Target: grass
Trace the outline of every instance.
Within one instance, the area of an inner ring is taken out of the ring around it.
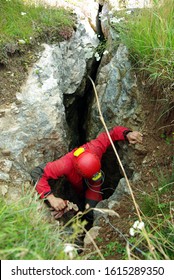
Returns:
[[[154,259],[159,260],[170,260],[174,259],[174,246],[173,248],[174,240],[174,229],[172,216],[165,215],[165,214],[160,211],[156,214],[157,215],[150,218],[146,216],[145,215],[143,219],[145,224],[145,227],[151,242],[151,247],[153,252],[153,256],[152,254],[149,249],[149,248],[146,243],[144,233],[142,232],[137,232],[134,237],[129,238],[130,243],[134,245],[133,246],[129,246],[129,254],[128,252],[129,259],[143,259],[150,260]],[[141,254],[137,252],[136,247],[140,251],[141,249]]]
[[[150,252],[146,244],[144,233],[140,231],[132,238],[130,238],[130,242],[134,244],[134,248],[129,248],[129,255],[135,259],[140,258],[148,259],[167,260],[174,259],[174,218],[174,202],[173,198],[174,192],[173,193],[174,181],[174,163],[173,161],[171,172],[163,172],[160,170],[157,171],[158,181],[158,188],[154,188],[151,194],[144,197],[140,197],[141,201],[140,206],[141,211],[146,230],[151,242],[151,245],[153,249],[153,256]],[[140,248],[144,255],[138,256],[136,254],[135,247]]]
[[[159,3],[155,4],[152,9],[144,9],[140,11],[136,11],[131,15],[124,15],[127,20],[122,23],[120,28],[116,27],[119,30],[121,39],[129,49],[134,62],[138,62],[138,66],[140,70],[147,71],[152,82],[157,81],[164,84],[171,85],[174,79],[174,23],[173,19],[174,7],[174,0],[166,0],[164,1],[155,1]]]
[[[74,240],[77,236],[80,231],[75,222],[73,226],[75,230],[74,234],[68,234],[67,231],[56,222],[52,223],[48,222],[46,211],[45,207],[42,207],[43,202],[39,204],[37,196],[34,196],[25,192],[23,198],[21,198],[15,202],[10,203],[7,204],[3,198],[1,198],[0,223],[1,223],[0,240],[0,258],[6,260],[10,259],[15,260],[51,260],[68,259],[68,256],[64,253],[65,243],[74,243]]]
[[[69,27],[73,27],[74,21],[71,12],[61,8],[57,9],[51,8],[47,8],[39,3],[39,0],[36,7],[32,1],[18,0],[1,0],[0,5],[0,27],[1,25],[0,34],[0,44],[7,43],[7,42],[16,41],[22,39],[29,43],[31,37],[38,36],[39,33],[43,32],[47,29],[54,27],[58,32],[62,28]]]

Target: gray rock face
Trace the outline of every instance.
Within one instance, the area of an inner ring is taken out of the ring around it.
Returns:
[[[67,152],[70,140],[68,127],[66,121],[64,102],[63,94],[73,95],[81,85],[86,73],[86,69],[90,64],[96,48],[99,42],[96,35],[89,25],[88,20],[84,18],[77,24],[77,30],[69,41],[59,43],[58,45],[44,45],[44,51],[40,54],[40,58],[35,64],[31,70],[25,83],[22,87],[20,92],[16,94],[17,100],[15,103],[9,105],[4,108],[0,109],[0,152],[2,161],[8,161],[12,163],[9,169],[4,171],[1,163],[0,168],[0,177],[1,185],[8,182],[15,185],[20,185],[26,180],[30,179],[29,171],[35,166],[41,163],[45,163],[53,160],[61,156]],[[81,87],[81,94],[83,94],[84,87]]]
[[[85,84],[80,90],[79,88],[84,78],[87,74],[87,68],[90,68],[95,49],[98,46],[99,42],[96,35],[89,25],[88,21],[85,18],[82,22],[78,24],[77,29],[70,41],[66,42],[60,43],[58,48],[55,48],[53,55],[58,63],[57,70],[55,74],[57,78],[57,83],[59,87],[64,94],[74,94],[78,88],[78,94],[83,94]]]
[[[54,75],[54,69],[57,65],[52,56],[53,47],[45,46],[45,49],[40,59],[31,71],[25,84],[22,88],[20,93],[17,93],[17,102],[4,109],[4,114],[1,118],[0,127],[1,131],[0,140],[0,149],[3,155],[4,150],[9,151],[9,157],[13,163],[13,169],[15,165],[18,172],[17,164],[23,169],[29,171],[31,168],[40,163],[52,160],[56,157],[67,151],[68,144],[66,127],[65,114],[63,103],[63,94],[57,86],[57,81]],[[27,177],[27,173],[23,172],[23,177]]]
[[[138,106],[137,102],[138,90],[136,82],[136,78],[131,70],[131,66],[130,62],[128,58],[128,53],[127,49],[124,45],[120,45],[113,58],[105,65],[101,68],[98,74],[96,84],[96,89],[98,94],[101,110],[106,123],[110,128],[115,125],[130,126],[132,121],[131,120],[137,110]],[[91,128],[89,132],[89,138],[93,138],[101,129],[102,125],[98,116],[98,110],[95,97],[94,97],[89,115],[88,123],[88,127]]]

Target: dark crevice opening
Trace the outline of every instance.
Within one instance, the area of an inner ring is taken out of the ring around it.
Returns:
[[[87,142],[87,138],[86,121],[88,115],[88,111],[92,100],[94,97],[94,93],[92,84],[88,76],[89,75],[95,83],[97,72],[101,61],[98,61],[94,58],[92,62],[87,67],[87,72],[86,76],[82,82],[82,86],[85,82],[85,87],[83,93],[81,91],[81,84],[77,91],[73,95],[64,95],[64,103],[66,111],[66,117],[67,123],[69,127],[70,135],[71,142],[69,146],[69,151],[76,147],[82,145]],[[105,153],[102,158],[102,169],[105,174],[105,182],[103,186],[103,199],[107,199],[112,195],[116,188],[120,179],[123,177],[120,171],[119,165],[117,159],[115,155],[112,147],[109,147]],[[102,9],[102,5],[99,5],[98,17],[97,22],[98,22],[97,27],[97,33],[99,40],[100,38],[101,43],[105,42],[104,36],[102,32],[100,19],[99,15]],[[115,145],[119,152],[119,146],[116,142]],[[99,55],[102,56],[102,53]]]
[[[96,26],[97,36],[100,41],[105,41],[105,37],[102,30],[100,15],[102,11],[103,7],[100,3],[99,6],[98,12],[96,18]]]
[[[88,76],[89,75],[95,83],[97,72],[100,62],[93,58],[93,62],[88,64],[91,66],[87,66],[87,74],[82,83],[85,83],[85,88],[83,93],[79,93],[79,89],[71,96],[64,94],[64,102],[66,113],[66,120],[70,130],[70,134],[71,142],[69,146],[69,150],[71,150],[75,147],[79,146],[87,142],[86,122],[86,118],[88,114],[89,105],[94,94],[92,84]],[[104,47],[100,48],[100,45],[106,42],[101,26],[100,14],[102,10],[103,6],[99,4],[98,12],[96,18],[96,30],[97,36],[100,41],[99,45],[100,53],[100,57],[102,58]],[[68,105],[69,102],[72,105]],[[74,100],[71,102],[72,98]]]
[[[95,83],[95,81],[97,72],[100,62],[99,62],[94,59],[91,65],[90,69],[87,70],[87,75],[82,82],[82,84],[83,84],[85,80],[85,87],[82,96],[78,91],[77,89],[76,93],[72,96],[66,95],[64,95],[64,101],[66,116],[66,120],[69,128],[70,136],[71,141],[69,146],[69,150],[71,150],[76,147],[82,145],[87,142],[86,120],[88,114],[89,106],[90,103],[94,93],[93,94],[93,89],[92,84],[88,76],[89,75]]]
[[[104,183],[102,187],[103,197],[103,199],[108,199],[114,192],[121,178],[123,177],[120,172],[119,164],[112,147],[110,145],[107,150],[105,154],[103,155],[101,163],[102,167],[102,169],[105,175],[105,179]],[[119,146],[116,141],[114,144],[118,152],[119,152]]]
[[[83,98],[80,99],[78,103],[78,115],[79,121],[78,125],[79,137],[79,143],[80,145],[84,144],[87,140],[86,122],[86,118],[88,115],[89,106],[94,95],[93,88],[92,84],[89,78],[87,78],[86,83],[84,94]],[[97,71],[100,63],[101,62],[93,61],[91,68],[90,72],[89,70],[89,75],[95,83]]]

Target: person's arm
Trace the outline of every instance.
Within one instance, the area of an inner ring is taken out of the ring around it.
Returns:
[[[120,126],[116,126],[111,130],[109,131],[112,141],[121,141],[128,140],[130,144],[131,143],[136,143],[142,141],[142,134],[138,132],[133,132],[128,128]],[[84,146],[89,149],[95,153],[101,158],[103,154],[104,153],[105,153],[107,149],[111,144],[108,136],[106,132],[104,132],[100,134],[99,135],[96,139],[92,140],[86,144]]]
[[[44,172],[41,178],[38,182],[36,186],[36,189],[39,194],[40,194],[40,198],[46,198],[49,202],[52,207],[56,210],[61,210],[65,208],[66,206],[66,204],[63,199],[55,197],[52,193],[48,181],[50,179],[57,179],[62,176],[65,175],[68,171],[69,166],[68,161],[66,158],[66,156],[63,157],[55,161],[47,163],[47,164],[44,169]]]
[[[98,155],[100,159],[102,157],[103,153],[105,153],[107,149],[110,145],[110,141],[108,136],[106,132],[102,132],[104,133],[100,133],[98,137],[96,139],[92,140],[85,145],[87,149],[89,149]],[[110,130],[109,132],[112,140],[114,141],[125,140],[125,137],[123,133],[125,131],[130,131],[128,128],[119,126],[117,126]]]

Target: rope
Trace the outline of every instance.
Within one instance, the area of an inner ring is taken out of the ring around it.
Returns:
[[[118,161],[121,169],[125,178],[127,185],[130,191],[131,196],[140,222],[142,222],[142,219],[140,213],[138,204],[136,202],[131,186],[128,178],[124,168],[117,151],[110,135],[109,131],[107,127],[101,111],[98,95],[95,85],[93,81],[90,76],[88,76],[91,81],[91,82],[93,86],[94,92],[96,97],[97,105],[99,113],[100,119],[105,129],[115,154]],[[154,257],[156,259],[155,255],[153,251],[153,246],[152,246],[146,230],[144,227],[143,232],[145,237],[150,251]]]

